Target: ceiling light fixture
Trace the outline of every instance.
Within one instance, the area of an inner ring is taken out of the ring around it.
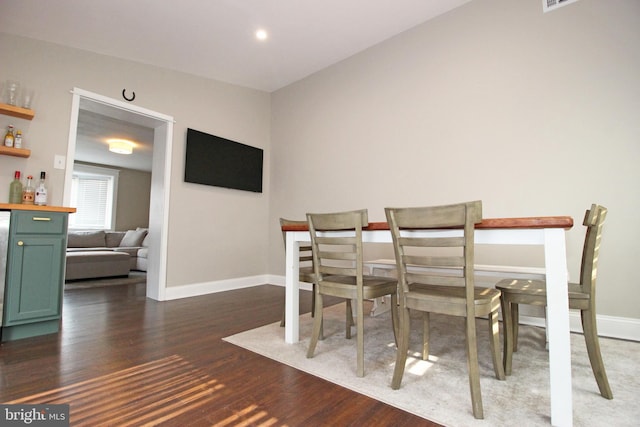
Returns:
[[[268,34],[264,29],[260,29],[256,31],[255,35],[258,40],[263,41],[267,39],[268,38]]]
[[[120,139],[111,139],[107,141],[109,145],[109,151],[119,154],[132,154],[133,148],[135,144],[131,141]]]

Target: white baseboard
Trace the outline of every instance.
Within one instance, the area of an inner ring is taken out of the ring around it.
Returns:
[[[269,284],[285,287],[285,277],[280,275],[258,275],[254,276],[171,287],[166,288],[166,299],[171,300],[202,295]],[[603,315],[597,315],[599,336],[640,342],[640,319],[618,317]],[[582,333],[580,317],[578,311],[571,311],[570,316],[570,328],[572,332]],[[545,327],[544,318],[520,315],[520,322],[524,324]],[[300,289],[312,290],[311,283],[300,282]]]
[[[267,283],[274,285],[285,287],[285,278],[284,276],[274,275],[269,275],[269,280]],[[313,288],[312,284],[310,283],[303,282],[299,282],[299,285],[300,289],[311,291]]]
[[[165,295],[167,300],[171,300],[197,296],[226,291],[251,287],[262,285],[269,283],[269,275],[253,276],[208,282],[172,287],[167,287]]]
[[[258,275],[247,277],[237,278],[217,281],[198,283],[180,286],[170,287],[166,288],[166,300],[171,300],[197,296],[257,286],[268,284],[272,284],[285,287],[285,280],[284,276],[267,275]],[[312,291],[312,284],[303,282],[300,282],[300,289]]]
[[[598,336],[640,342],[640,319],[625,318],[603,315],[597,315]],[[583,334],[579,311],[570,311],[570,328],[571,332]],[[520,315],[520,323],[534,326],[545,327],[545,322],[543,317],[524,316]]]

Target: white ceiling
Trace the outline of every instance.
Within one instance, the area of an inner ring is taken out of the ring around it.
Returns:
[[[166,0],[0,0],[0,31],[175,70],[269,92],[279,89],[470,1],[466,0],[182,0],[178,1]],[[264,42],[254,38],[257,29],[265,29],[270,36]],[[87,139],[95,138],[104,130],[86,129]],[[99,126],[99,122],[92,116],[92,126]]]

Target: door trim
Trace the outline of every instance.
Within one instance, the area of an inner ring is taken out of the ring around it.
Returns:
[[[155,243],[149,247],[146,296],[155,300],[162,301],[166,300],[166,290],[168,239],[168,220],[171,174],[171,160],[173,129],[173,117],[84,90],[75,87],[71,92],[73,96],[72,102],[63,196],[63,205],[69,206],[71,197],[71,185],[77,133],[78,117],[82,102],[101,104],[107,109],[111,109],[116,112],[133,114],[146,121],[145,125],[154,128],[154,141],[149,218],[149,230],[150,240]]]

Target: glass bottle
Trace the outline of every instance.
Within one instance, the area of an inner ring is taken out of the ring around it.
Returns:
[[[45,183],[45,173],[43,170],[40,175],[40,181],[35,191],[35,204],[43,206],[47,204],[47,189]]]
[[[35,194],[35,190],[32,184],[32,180],[33,178],[30,174],[27,178],[27,182],[23,189],[22,196],[22,203],[28,205],[33,205],[34,203]]]
[[[15,136],[14,143],[14,147],[17,148],[22,148],[22,132],[19,130],[17,130]]]
[[[9,124],[7,132],[5,135],[4,141],[4,145],[8,147],[13,147],[14,145],[14,141],[15,137],[14,135],[13,126]]]
[[[22,204],[22,198],[23,186],[20,179],[21,174],[20,171],[15,171],[14,180],[10,184],[9,203],[14,204]]]

